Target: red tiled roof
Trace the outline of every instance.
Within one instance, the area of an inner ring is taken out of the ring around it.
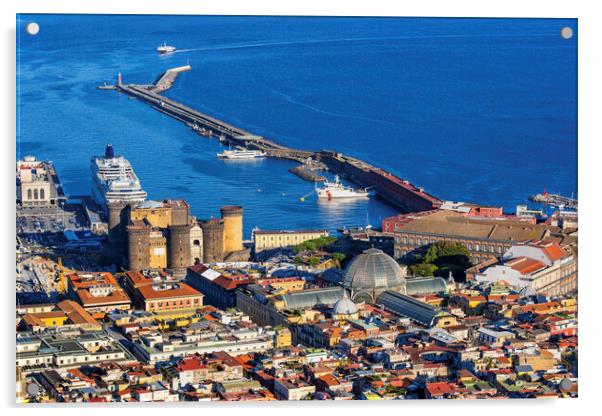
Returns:
[[[199,274],[209,269],[204,265],[200,263],[192,266],[188,266],[188,270],[192,271]]]
[[[73,273],[68,275],[67,278],[75,289],[80,289],[92,287],[96,286],[100,284],[105,284],[116,287],[119,287],[115,278],[111,273],[107,272],[86,272],[84,273]]]
[[[84,307],[91,307],[99,305],[115,305],[130,304],[130,300],[129,298],[122,289],[115,289],[110,295],[106,296],[93,296],[89,293],[88,289],[81,289],[77,290],[77,294],[81,302]]]
[[[202,361],[200,357],[193,357],[182,360],[177,367],[180,372],[197,370],[203,368],[207,367],[206,366]]]
[[[559,244],[555,242],[546,241],[538,241],[530,244],[535,247],[541,248],[544,253],[551,261],[555,261],[563,258],[567,256],[566,252]]]
[[[445,382],[436,382],[432,383],[427,383],[427,384],[426,388],[431,395],[436,395],[434,396],[446,394],[453,392],[454,390],[453,386],[449,383]]]
[[[521,257],[517,257],[510,260],[505,263],[508,266],[517,271],[523,275],[527,275],[542,270],[546,268],[545,264],[537,260],[522,256]]]
[[[152,299],[157,299],[172,298],[181,297],[202,296],[202,294],[188,285],[184,283],[179,283],[171,289],[160,290],[156,290],[151,286],[143,286],[138,288],[139,293],[145,300]]]
[[[218,285],[227,290],[232,290],[237,288],[240,286],[254,283],[255,279],[251,278],[247,276],[243,277],[239,276],[226,276],[222,275],[212,281]]]

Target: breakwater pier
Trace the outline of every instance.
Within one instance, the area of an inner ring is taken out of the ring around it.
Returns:
[[[241,128],[196,110],[160,94],[170,88],[182,72],[191,70],[190,64],[168,70],[160,76],[154,84],[124,84],[120,73],[114,89],[146,103],[153,108],[182,122],[202,136],[219,138],[220,142],[230,146],[262,151],[268,157],[292,160],[302,164],[318,163],[324,168],[364,187],[369,187],[383,199],[405,212],[424,211],[439,207],[442,201],[409,182],[357,158],[350,157],[339,152],[326,150],[315,151],[290,148]],[[306,180],[317,179],[307,175]]]
[[[578,200],[571,197],[571,198],[557,194],[549,193],[545,190],[544,193],[533,195],[529,197],[531,201],[548,205],[559,208],[578,209]]]

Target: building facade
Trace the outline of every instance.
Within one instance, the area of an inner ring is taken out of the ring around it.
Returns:
[[[131,308],[131,300],[117,282],[114,276],[108,272],[87,272],[83,273],[74,273],[67,276],[67,290],[70,297],[81,304],[85,310],[91,313],[104,313],[112,311],[116,309],[123,310],[127,310]]]
[[[239,287],[254,283],[255,279],[251,278],[247,275],[235,276],[225,276],[220,273],[209,268],[202,264],[198,264],[187,268],[186,282],[195,289],[200,291],[204,294],[206,303],[214,306],[220,309],[226,309],[236,307],[236,292]]]
[[[513,245],[519,242],[545,239],[561,230],[557,227],[535,224],[524,221],[517,221],[510,219],[496,219],[485,217],[477,218],[471,218],[462,213],[451,211],[440,210],[423,213],[406,215],[387,219],[383,223],[394,236],[394,258],[406,261],[411,260],[417,251],[437,242],[449,242],[462,244],[468,249],[473,265],[502,255]]]
[[[560,295],[569,293],[577,289],[577,260],[575,256],[565,250],[557,243],[545,241],[539,241],[526,244],[511,246],[498,261],[486,263],[484,267],[475,266],[474,273],[466,274],[478,282],[497,283],[502,281],[520,289],[527,288],[536,292],[550,296]]]
[[[327,230],[298,230],[294,231],[278,230],[253,230],[253,239],[255,250],[255,256],[260,255],[265,252],[265,254],[276,251],[283,248],[291,248],[306,241],[328,236],[329,234]]]
[[[66,199],[61,187],[53,165],[49,162],[43,162],[38,160],[32,156],[26,156],[23,160],[17,161],[16,177],[17,183],[17,202],[24,206],[34,206],[43,207],[56,206],[63,203]]]

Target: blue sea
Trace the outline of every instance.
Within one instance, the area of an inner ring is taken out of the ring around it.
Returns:
[[[245,238],[255,226],[263,229],[330,228],[374,224],[399,211],[379,198],[345,203],[319,203],[312,194],[314,185],[288,173],[294,162],[268,159],[250,162],[225,162],[215,157],[222,149],[217,140],[201,137],[179,122],[117,92],[96,89],[102,82],[114,83],[120,71],[125,83],[152,83],[165,69],[190,63],[193,71],[183,74],[165,95],[236,125],[289,146],[316,150],[333,149],[365,160],[410,180],[439,198],[502,206],[510,213],[530,195],[544,190],[577,195],[577,19],[364,18],[88,15],[21,15],[17,16],[17,158],[30,154],[54,161],[66,192],[72,195],[90,193],[90,156],[102,153],[107,142],[131,161],[151,199],[185,198],[199,218],[218,216],[221,205],[238,204],[244,207]],[[160,56],[154,50],[164,41],[179,48],[175,54]],[[23,29],[30,20],[41,25],[38,36],[27,35]],[[572,39],[562,39],[559,31],[567,25],[575,32]]]

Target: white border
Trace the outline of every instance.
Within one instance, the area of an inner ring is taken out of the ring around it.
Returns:
[[[507,17],[554,17],[579,18],[579,190],[581,210],[581,247],[579,253],[580,283],[580,349],[579,400],[436,402],[427,401],[374,403],[358,402],[336,404],[315,402],[307,404],[276,403],[241,406],[179,406],[175,408],[161,405],[128,408],[122,406],[110,408],[86,405],[84,410],[80,407],[14,408],[14,361],[13,294],[3,290],[5,307],[4,329],[6,333],[2,344],[2,392],[4,404],[16,411],[70,414],[104,414],[108,412],[143,412],[155,415],[173,411],[217,414],[244,413],[249,415],[282,414],[299,414],[310,412],[361,414],[367,412],[410,412],[431,413],[468,412],[506,415],[510,412],[527,412],[553,414],[575,414],[600,407],[602,403],[596,403],[602,374],[600,351],[600,312],[596,309],[602,302],[600,284],[602,273],[596,266],[600,244],[596,240],[600,233],[600,219],[596,214],[602,210],[601,134],[600,121],[601,73],[600,42],[602,38],[602,20],[594,1],[557,1],[499,0],[495,1],[457,0],[386,1],[382,0],[359,1],[355,0],[217,0],[213,1],[189,0],[125,0],[84,1],[62,0],[45,1],[21,0],[2,5],[2,13],[4,57],[0,66],[3,97],[1,101],[3,137],[2,189],[7,196],[0,204],[2,215],[2,241],[3,289],[11,288],[14,262],[14,208],[12,204],[14,188],[15,116],[15,13],[91,13],[168,14],[305,15]]]

